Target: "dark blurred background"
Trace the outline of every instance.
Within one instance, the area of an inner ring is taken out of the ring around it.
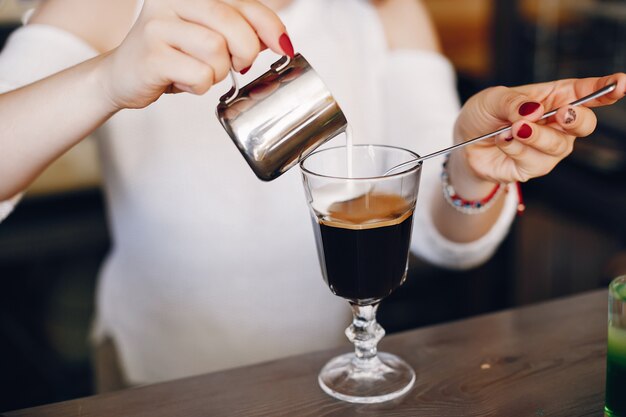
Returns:
[[[598,111],[599,127],[592,137],[577,142],[575,152],[549,176],[522,185],[528,210],[516,220],[512,232],[490,262],[470,272],[451,272],[429,266],[413,258],[409,278],[403,287],[385,301],[379,319],[389,333],[604,287],[612,277],[626,272],[626,102]],[[0,225],[0,411],[37,405],[92,394],[88,338],[97,270],[109,244],[93,142],[88,140],[66,155],[38,180],[13,215]],[[458,69],[460,95],[464,100],[482,88],[496,84],[513,85],[571,77],[599,75],[626,70],[626,0],[425,0],[436,21],[445,51]],[[21,11],[32,4],[0,0],[0,46],[19,22]]]

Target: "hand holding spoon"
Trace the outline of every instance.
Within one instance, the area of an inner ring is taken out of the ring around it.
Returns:
[[[511,130],[512,126],[510,125],[493,132],[459,143],[449,147],[415,159],[413,159],[395,166],[386,171],[383,176],[386,176],[407,166],[418,163],[431,158],[446,154],[454,150],[459,149],[471,144],[485,139],[494,137],[500,134]],[[609,93],[616,89],[617,83],[612,83],[592,93],[569,104],[571,106],[575,107],[586,103]],[[540,120],[543,120],[555,115],[559,109],[557,108],[545,113]]]

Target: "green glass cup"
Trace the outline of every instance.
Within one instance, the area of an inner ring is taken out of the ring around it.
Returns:
[[[613,280],[609,286],[608,325],[607,373],[606,384],[605,411],[605,416],[612,417],[626,417],[626,276],[622,276]]]

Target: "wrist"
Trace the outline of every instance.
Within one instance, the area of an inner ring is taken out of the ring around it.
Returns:
[[[490,181],[480,177],[470,166],[465,155],[464,149],[450,154],[447,164],[447,170],[456,191],[459,195],[468,200],[480,200],[489,195],[497,184],[496,182]]]
[[[506,186],[500,183],[495,184],[488,194],[482,197],[468,199],[459,194],[450,180],[449,163],[450,156],[448,155],[443,164],[443,169],[441,174],[442,188],[443,195],[448,204],[464,214],[480,214],[487,211],[499,200],[499,196],[505,191]]]
[[[111,76],[113,63],[112,51],[110,51],[100,55],[92,60],[93,68],[93,77],[96,87],[96,96],[104,111],[112,115],[122,109],[124,106],[119,105],[114,93],[114,81]]]

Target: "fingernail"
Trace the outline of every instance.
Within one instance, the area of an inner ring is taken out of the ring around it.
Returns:
[[[240,71],[241,76],[242,75],[245,75],[251,68],[251,66],[249,66],[245,68]]]
[[[295,57],[294,56],[294,51],[293,46],[289,37],[286,33],[284,33],[280,36],[279,40],[279,44],[286,55],[287,55],[291,58]]]
[[[518,136],[524,139],[529,138],[532,134],[532,129],[529,125],[524,123],[520,128],[518,131],[517,137]]]
[[[505,142],[511,142],[513,139],[513,137],[509,137],[503,140],[507,141]]]
[[[522,104],[519,109],[519,114],[522,116],[527,116],[531,114],[537,110],[540,106],[540,103],[536,102],[527,102],[523,104]]]
[[[567,109],[567,113],[565,116],[564,122],[565,124],[569,124],[573,123],[576,119],[577,115],[574,109],[573,108],[569,108]]]

